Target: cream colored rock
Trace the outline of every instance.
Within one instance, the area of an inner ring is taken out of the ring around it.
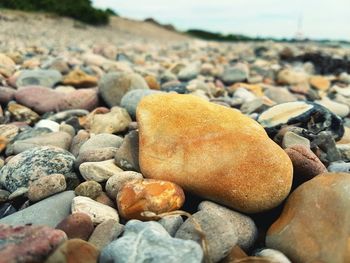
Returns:
[[[291,188],[293,170],[291,161],[281,148],[269,138],[261,125],[235,110],[211,103],[205,101],[190,95],[166,94],[158,94],[145,97],[140,103],[137,110],[137,117],[140,135],[140,146],[139,155],[141,171],[144,177],[171,181],[181,186],[186,190],[241,211],[251,213],[264,211],[277,206],[285,199]]]
[[[74,198],[73,199],[71,208],[72,214],[79,212],[85,213],[90,216],[91,219],[94,224],[99,224],[107,220],[112,219],[118,222],[119,222],[119,216],[116,210],[108,206],[95,201],[88,197],[80,196],[78,196]]]
[[[122,169],[115,165],[114,160],[115,159],[110,159],[112,160],[108,160],[99,162],[87,162],[83,163],[79,166],[79,170],[81,174],[84,178],[86,180],[92,180],[98,182],[102,182],[106,181],[112,176],[118,173],[123,171]]]

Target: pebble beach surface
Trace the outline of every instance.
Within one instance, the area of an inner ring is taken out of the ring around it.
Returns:
[[[79,24],[68,19],[36,14],[4,11],[0,18],[0,263],[58,262],[93,263],[153,262],[224,263],[246,262],[297,263],[311,262],[342,263],[350,261],[350,94],[350,50],[333,46],[322,46],[311,43],[223,43],[199,41],[152,24],[114,18],[108,27],[96,28]]]

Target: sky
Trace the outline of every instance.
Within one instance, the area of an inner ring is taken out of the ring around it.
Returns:
[[[201,29],[228,34],[229,33],[245,34],[253,37],[258,36],[268,37],[289,38],[294,37],[300,28],[305,37],[316,39],[335,39],[350,40],[350,0],[93,0],[94,6],[102,8],[112,8],[121,16],[140,20],[151,17],[162,23],[168,23],[173,24],[178,30],[186,30],[190,28]]]

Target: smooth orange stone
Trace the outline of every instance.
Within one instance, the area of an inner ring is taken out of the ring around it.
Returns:
[[[312,87],[313,87],[319,90],[324,91],[328,90],[330,86],[330,81],[326,78],[322,76],[314,76],[310,77],[309,81]]]
[[[136,179],[128,182],[124,185],[118,194],[117,199],[118,210],[120,215],[124,218],[129,219],[135,219],[146,220],[150,218],[146,218],[140,214],[147,211],[157,214],[173,211],[181,208],[184,202],[185,198],[183,190],[177,185],[173,183],[165,181],[148,179]]]
[[[242,87],[252,92],[257,96],[262,97],[264,95],[262,89],[263,88],[259,85],[255,85],[243,83],[237,83],[235,84],[228,89],[233,91],[237,89]]]

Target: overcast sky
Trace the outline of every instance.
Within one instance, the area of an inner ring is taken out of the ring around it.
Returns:
[[[304,36],[312,38],[325,38],[350,40],[350,0],[93,0],[95,6],[103,8],[109,7],[113,9],[122,16],[137,19],[141,19],[152,17],[163,23],[171,23],[177,28],[181,30],[192,28],[204,29],[217,32],[230,33],[240,33],[255,36],[294,37],[298,29],[298,21],[302,21],[302,29]]]

